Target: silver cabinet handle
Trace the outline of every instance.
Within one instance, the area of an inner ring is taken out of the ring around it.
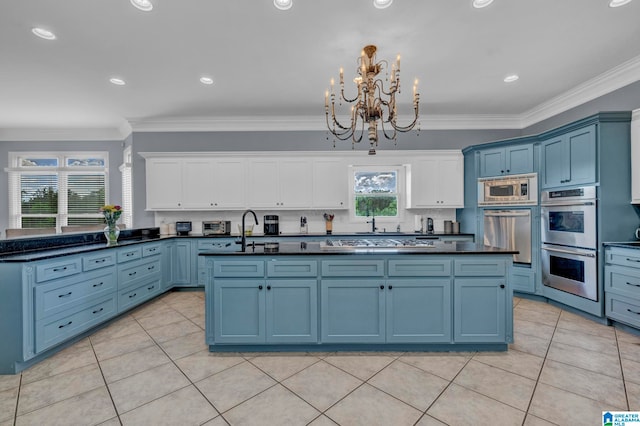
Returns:
[[[555,252],[580,256],[594,258],[596,257],[596,254],[592,253],[588,253],[578,252],[562,249],[554,248],[542,247],[541,249],[546,251]]]

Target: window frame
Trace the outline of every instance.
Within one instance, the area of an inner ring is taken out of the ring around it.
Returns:
[[[70,216],[74,218],[101,218],[102,214],[98,210],[96,213],[74,214],[70,215],[68,211],[68,177],[74,175],[104,175],[105,201],[109,199],[109,151],[16,151],[8,153],[10,167],[5,170],[8,174],[9,216],[9,227],[21,229],[23,217],[54,217],[56,221],[56,232],[60,234],[62,226],[67,226]],[[36,175],[38,174],[56,174],[58,182],[58,212],[54,214],[22,214],[22,206],[20,179],[21,175]],[[29,167],[21,165],[21,159],[26,157],[39,159],[52,158],[58,159],[58,166],[45,166]],[[78,158],[93,158],[104,159],[104,166],[67,166],[67,159]]]
[[[376,164],[374,165],[353,165],[349,166],[349,172],[348,176],[349,180],[349,222],[353,224],[363,224],[370,220],[371,216],[356,216],[355,201],[355,197],[363,194],[356,194],[354,186],[355,178],[355,174],[359,172],[380,172],[391,171],[396,172],[396,178],[397,216],[375,216],[376,224],[384,224],[399,225],[404,221],[406,208],[405,207],[406,165],[392,164],[384,165]]]

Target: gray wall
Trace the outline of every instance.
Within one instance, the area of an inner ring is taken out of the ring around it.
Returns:
[[[122,162],[123,141],[36,141],[4,142],[0,141],[0,201],[0,232],[4,237],[4,232],[9,223],[8,194],[8,174],[4,171],[9,165],[9,152],[46,151],[108,151],[109,155],[109,203],[121,204],[122,196],[121,174],[118,168]]]

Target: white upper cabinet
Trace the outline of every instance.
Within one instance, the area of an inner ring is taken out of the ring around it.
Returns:
[[[463,157],[460,152],[444,153],[435,152],[427,157],[412,160],[410,170],[407,177],[407,208],[464,208],[464,170]]]
[[[148,210],[173,210],[182,209],[182,160],[171,158],[151,158],[146,161],[146,183],[147,189],[146,194]]]
[[[632,203],[636,204],[640,204],[640,110],[633,111],[631,126],[631,160],[632,168],[631,166],[632,182]]]
[[[313,208],[322,209],[348,209],[348,182],[349,182],[346,162],[341,159],[314,159],[313,164]]]
[[[312,200],[312,188],[311,161],[301,158],[274,159],[270,158],[253,158],[248,160],[249,174],[249,180],[247,184],[247,205],[252,208],[292,209],[301,208],[310,208]]]

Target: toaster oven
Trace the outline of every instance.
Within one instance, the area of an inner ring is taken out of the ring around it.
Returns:
[[[216,220],[212,221],[202,221],[202,235],[231,235],[231,221]]]

